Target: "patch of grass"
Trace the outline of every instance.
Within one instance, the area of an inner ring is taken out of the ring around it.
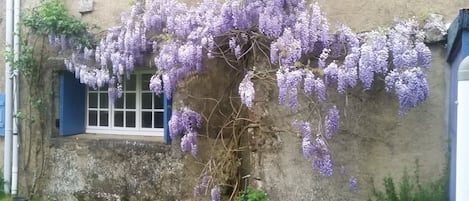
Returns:
[[[444,201],[448,200],[448,194],[449,170],[446,166],[444,174],[439,179],[433,182],[425,183],[421,183],[419,176],[419,169],[418,162],[416,162],[415,176],[410,177],[405,169],[400,182],[397,187],[392,177],[385,177],[383,180],[384,191],[381,191],[375,188],[374,183],[372,189],[372,197],[375,199],[369,198],[369,201]]]

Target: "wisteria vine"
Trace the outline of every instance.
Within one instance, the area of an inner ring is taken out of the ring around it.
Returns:
[[[204,60],[216,57],[222,58],[235,68],[246,74],[239,85],[239,94],[242,103],[249,108],[256,107],[255,90],[255,74],[267,68],[274,68],[278,89],[278,102],[294,110],[298,107],[298,95],[302,90],[308,96],[314,96],[319,103],[327,102],[327,90],[335,90],[343,95],[350,88],[360,87],[365,91],[369,90],[378,79],[385,79],[386,91],[395,93],[399,101],[399,114],[403,115],[411,108],[423,102],[428,96],[428,85],[424,71],[430,67],[431,52],[423,42],[423,35],[415,19],[398,21],[395,26],[385,31],[374,31],[358,34],[342,24],[333,33],[317,2],[309,5],[302,0],[228,0],[222,3],[215,0],[205,0],[194,6],[175,1],[157,0],[137,1],[121,18],[122,25],[109,29],[105,37],[101,39],[96,47],[85,47],[75,42],[73,38],[51,34],[49,40],[51,45],[62,49],[69,48],[74,52],[64,61],[67,69],[72,70],[80,81],[94,88],[108,85],[110,98],[120,98],[122,88],[121,83],[139,66],[144,66],[144,57],[151,54],[156,71],[150,82],[150,89],[157,94],[165,93],[170,98],[176,89],[177,82],[192,73],[202,73],[206,67]],[[292,124],[302,135],[302,145],[304,157],[312,160],[312,168],[317,170],[322,176],[330,176],[333,172],[333,161],[327,143],[337,131],[339,126],[339,109],[334,106],[329,108],[327,115],[319,126],[323,132],[312,133],[310,124],[306,121],[297,121]],[[181,136],[181,149],[197,155],[197,129],[203,124],[199,114],[187,108],[174,111],[169,124],[171,137]],[[269,67],[257,67],[240,65],[239,61],[252,55],[257,49],[270,63]],[[218,187],[210,192],[214,200],[219,200],[219,191]]]

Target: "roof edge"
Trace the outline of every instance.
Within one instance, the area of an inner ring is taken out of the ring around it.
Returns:
[[[464,8],[459,10],[459,13],[455,20],[452,22],[448,30],[447,45],[447,49],[446,58],[447,62],[451,62],[454,60],[455,56],[459,51],[461,47],[461,36],[463,31],[468,31],[469,29],[469,10],[468,8]]]

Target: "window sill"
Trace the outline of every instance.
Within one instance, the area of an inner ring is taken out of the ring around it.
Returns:
[[[115,141],[130,142],[151,142],[164,143],[164,137],[162,136],[152,136],[132,135],[128,135],[122,134],[118,135],[112,134],[106,134],[86,133],[82,133],[84,134],[80,134],[68,136],[60,136],[52,138],[51,141],[52,144],[57,143],[69,141],[84,141],[82,142],[90,141],[111,140]]]
[[[56,137],[51,139],[49,147],[59,153],[63,153],[67,154],[71,153],[78,154],[78,157],[88,157],[90,152],[95,152],[97,157],[102,153],[109,153],[114,156],[121,156],[124,152],[147,153],[152,153],[171,154],[171,145],[165,144],[162,137],[135,136],[127,135],[113,135],[91,134],[79,134],[71,136]],[[101,157],[110,157],[108,155]]]
[[[115,129],[117,128],[112,129],[108,128],[90,127],[91,128],[87,128],[85,132],[88,134],[110,135],[115,135],[136,136],[147,136],[151,137],[164,136],[164,132],[163,128],[147,129],[124,129]]]

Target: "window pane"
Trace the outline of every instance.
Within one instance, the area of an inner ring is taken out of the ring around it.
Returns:
[[[152,109],[152,93],[142,93],[142,109]]]
[[[98,96],[98,94],[94,93],[89,93],[88,96],[89,103],[88,108],[97,108]]]
[[[97,126],[97,111],[89,111],[88,118],[88,125],[91,126]]]
[[[97,91],[97,89],[95,89],[92,87],[87,87],[88,91]]]
[[[123,124],[124,120],[124,116],[123,111],[115,111],[114,114],[114,126],[117,127],[123,127],[124,123]]]
[[[125,82],[125,90],[131,91],[135,91],[136,89],[136,76],[137,75],[133,74],[130,76],[130,80],[126,79]]]
[[[124,108],[124,97],[119,97],[121,98],[117,98],[114,103],[114,107],[117,108],[121,109]]]
[[[135,93],[127,93],[125,94],[126,104],[125,108],[128,109],[135,109],[136,97]]]
[[[141,87],[143,91],[149,91],[149,86],[150,80],[152,76],[152,74],[142,74],[142,80],[141,85],[142,83]]]
[[[126,112],[126,117],[125,121],[126,123],[126,127],[135,127],[135,121],[136,117],[135,116],[135,112]]]
[[[108,116],[109,116],[107,111],[100,111],[99,115],[100,123],[99,122],[100,126],[108,126]]]
[[[163,128],[163,112],[155,112],[154,115],[154,128]]]
[[[157,109],[163,109],[164,107],[164,95],[162,94],[158,95],[155,95],[154,98],[154,108]]]
[[[142,112],[142,128],[151,128],[152,126],[152,112]]]
[[[100,108],[108,108],[108,94],[106,93],[100,93],[100,97],[99,100],[100,104]]]

